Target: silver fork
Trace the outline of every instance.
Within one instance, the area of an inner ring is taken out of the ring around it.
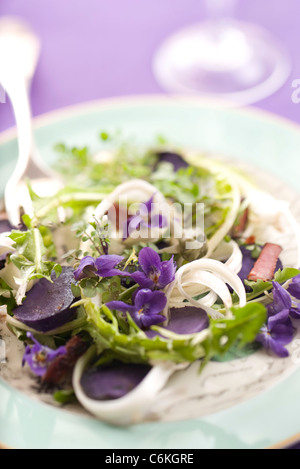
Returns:
[[[18,158],[16,167],[6,184],[4,195],[4,203],[7,216],[12,226],[19,226],[22,213],[26,213],[32,217],[33,213],[32,203],[25,179],[30,179],[31,188],[41,197],[51,195],[58,191],[63,185],[61,180],[55,172],[50,169],[40,157],[34,145],[31,109],[29,97],[32,79],[34,75],[40,54],[40,41],[25,22],[15,18],[5,17],[0,20],[0,82],[10,99],[15,117],[18,136]]]

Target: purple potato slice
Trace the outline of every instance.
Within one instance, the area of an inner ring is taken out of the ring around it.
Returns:
[[[191,334],[198,333],[205,329],[209,327],[209,320],[207,315],[205,311],[200,308],[193,306],[188,306],[180,308],[170,308],[170,318],[169,322],[167,326],[163,326],[164,329],[171,331],[178,334]],[[152,338],[159,334],[158,332],[150,329],[145,331],[146,335],[150,338]]]
[[[75,299],[71,289],[71,284],[74,283],[73,269],[70,267],[63,267],[62,272],[57,279],[53,271],[51,276],[53,283],[44,278],[38,281],[27,294],[27,296],[22,305],[13,310],[14,316],[21,322],[37,331],[44,333],[59,327],[75,318],[76,314],[76,308],[70,308]]]
[[[2,253],[4,254],[0,255],[0,270],[1,270],[5,267],[6,261],[7,256],[9,252],[5,252],[7,253]]]
[[[89,398],[96,400],[111,400],[118,399],[124,396],[134,389],[145,377],[151,369],[152,366],[140,364],[128,364],[120,362],[113,362],[113,363],[95,368],[86,369],[81,378],[81,385],[84,392]]]
[[[151,369],[151,365],[135,364],[127,364],[120,362],[113,362],[113,363],[95,368],[88,368],[82,375],[80,384],[87,397],[96,400],[113,400],[123,397],[135,388],[144,379]],[[199,308],[187,306],[182,308],[172,308],[170,312],[171,318],[167,327],[165,328],[179,334],[190,334],[199,332],[208,327],[209,323],[207,314]],[[149,338],[155,337],[159,333],[151,330],[146,330],[145,332]]]
[[[158,155],[159,163],[163,162],[167,162],[172,164],[174,169],[174,171],[178,171],[179,169],[188,167],[188,164],[181,155],[178,154],[173,152],[159,152]]]
[[[8,220],[4,219],[0,219],[0,233],[9,232],[13,229],[13,227]]]

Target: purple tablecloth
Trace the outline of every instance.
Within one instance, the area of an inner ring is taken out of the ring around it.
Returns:
[[[42,53],[33,85],[32,94],[33,113],[36,115],[68,105],[106,97],[136,94],[163,93],[152,74],[151,62],[154,51],[164,38],[181,27],[204,18],[205,11],[202,0],[27,0],[23,2],[19,0],[0,0],[0,15],[17,15],[26,19],[41,37],[43,46]],[[300,37],[299,29],[300,7],[300,0],[255,0],[249,1],[239,0],[236,12],[237,18],[257,23],[267,28],[279,38],[289,49],[293,62],[293,69],[290,77],[284,86],[272,96],[256,104],[259,107],[271,111],[298,122],[300,121],[300,106],[292,102],[292,81],[300,77],[300,57],[299,53]],[[0,131],[14,124],[10,103],[0,105]]]
[[[205,10],[202,0],[7,0],[0,0],[0,15],[16,15],[27,20],[41,37],[42,43],[42,52],[32,89],[32,100],[33,114],[37,115],[72,104],[108,97],[125,95],[163,93],[152,74],[151,63],[154,51],[169,34],[188,24],[204,19]],[[268,98],[254,105],[258,107],[270,111],[300,123],[300,104],[294,104],[292,100],[292,82],[300,77],[300,56],[299,52],[300,40],[300,0],[240,0],[235,17],[262,25],[275,35],[289,50],[293,63],[293,68],[290,78],[280,90]],[[9,102],[0,105],[0,132],[14,125],[12,110]]]

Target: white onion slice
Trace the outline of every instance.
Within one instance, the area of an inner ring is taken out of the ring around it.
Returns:
[[[215,275],[210,272],[198,271],[194,273],[193,280],[194,282],[205,286],[209,288],[215,292],[222,300],[226,309],[230,309],[232,306],[232,301],[231,297],[230,292],[224,281]],[[195,306],[203,305],[207,305],[205,298],[198,300],[194,300],[183,288],[185,284],[180,283],[180,279],[177,286],[182,296],[189,300],[189,302]]]
[[[143,202],[145,197],[145,196],[150,198],[154,193],[156,199],[158,203],[167,204],[166,200],[162,194],[158,191],[156,187],[149,183],[143,180],[138,179],[125,182],[116,187],[116,189],[109,194],[97,207],[95,211],[95,218],[101,219],[107,212],[116,201],[123,195],[127,196],[132,196],[133,200]]]
[[[224,242],[226,241],[221,242],[217,248],[212,255],[212,259],[218,260],[224,262],[226,266],[231,268],[235,273],[239,273],[242,267],[243,257],[242,253],[238,245],[233,239],[228,242]]]
[[[118,399],[106,401],[97,401],[88,397],[84,392],[81,386],[81,380],[84,370],[94,354],[95,350],[92,348],[77,361],[73,375],[73,385],[74,391],[78,400],[86,410],[87,410],[93,415],[102,420],[111,424],[123,426],[137,423],[143,421],[148,412],[150,407],[155,404],[158,394],[165,385],[172,374],[176,371],[187,367],[189,364],[177,364],[169,362],[162,362],[152,368],[140,384],[125,396]]]
[[[185,298],[191,304],[205,310],[212,318],[220,317],[222,314],[210,307],[215,303],[207,303],[207,295],[196,301],[192,296],[193,293],[195,297],[195,285],[198,285],[198,294],[204,291],[203,287],[209,288],[212,293],[211,299],[215,302],[218,295],[224,303],[228,316],[232,306],[232,302],[230,293],[227,284],[231,286],[236,292],[239,298],[239,304],[241,307],[246,305],[246,293],[243,283],[236,273],[229,267],[220,261],[213,259],[207,259],[203,258],[192,262],[183,266],[177,271],[174,282],[167,288],[166,293],[168,301],[164,314],[168,317],[167,310],[172,306],[179,305],[178,299],[178,292],[181,297],[181,307]],[[175,302],[172,302],[173,293],[175,297]]]
[[[112,207],[114,203],[124,201],[124,203],[133,202],[134,204],[145,203],[153,196],[153,210],[152,215],[155,215],[155,209],[157,213],[165,216],[170,224],[174,223],[175,218],[172,213],[172,209],[163,195],[155,186],[143,180],[135,179],[121,184],[104,199],[100,203],[96,208],[94,212],[94,217],[100,221]],[[147,228],[145,233],[134,232],[131,237],[123,241],[123,234],[122,229],[117,230],[114,226],[110,226],[110,230],[109,237],[111,241],[110,248],[111,253],[117,254],[121,254],[124,248],[124,244],[129,245],[135,244],[139,240],[156,242],[163,234],[165,228],[153,227]],[[81,246],[83,250],[88,250],[88,242],[84,242]]]
[[[10,232],[4,232],[0,234],[0,255],[2,255],[8,252],[13,252],[15,251],[14,247],[13,247],[15,243],[14,242],[10,237],[9,239]]]

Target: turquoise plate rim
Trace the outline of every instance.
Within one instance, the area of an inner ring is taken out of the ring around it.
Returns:
[[[178,422],[152,422],[125,428],[112,427],[88,416],[75,414],[39,402],[14,389],[0,378],[0,442],[9,447],[20,449],[51,448],[71,449],[86,448],[104,449],[111,451],[118,449],[240,449],[258,449],[283,447],[300,439],[300,402],[296,401],[300,391],[300,372],[298,368],[293,374],[266,391],[240,404],[217,413],[200,418]],[[268,127],[287,133],[288,142],[291,137],[295,139],[293,143],[300,143],[300,125],[287,119],[256,108],[238,108],[228,103],[196,97],[156,95],[143,95],[108,98],[70,106],[50,112],[34,118],[34,131],[38,137],[39,130],[47,131],[47,127],[60,124],[71,119],[79,119],[95,112],[103,112],[107,110],[146,109],[166,110],[170,105],[176,116],[182,110],[217,112],[246,123],[251,123],[263,130]],[[8,144],[13,143],[16,147],[16,129],[12,128],[0,133],[0,151]],[[286,182],[291,184],[297,189],[296,178],[288,175],[285,170]]]

